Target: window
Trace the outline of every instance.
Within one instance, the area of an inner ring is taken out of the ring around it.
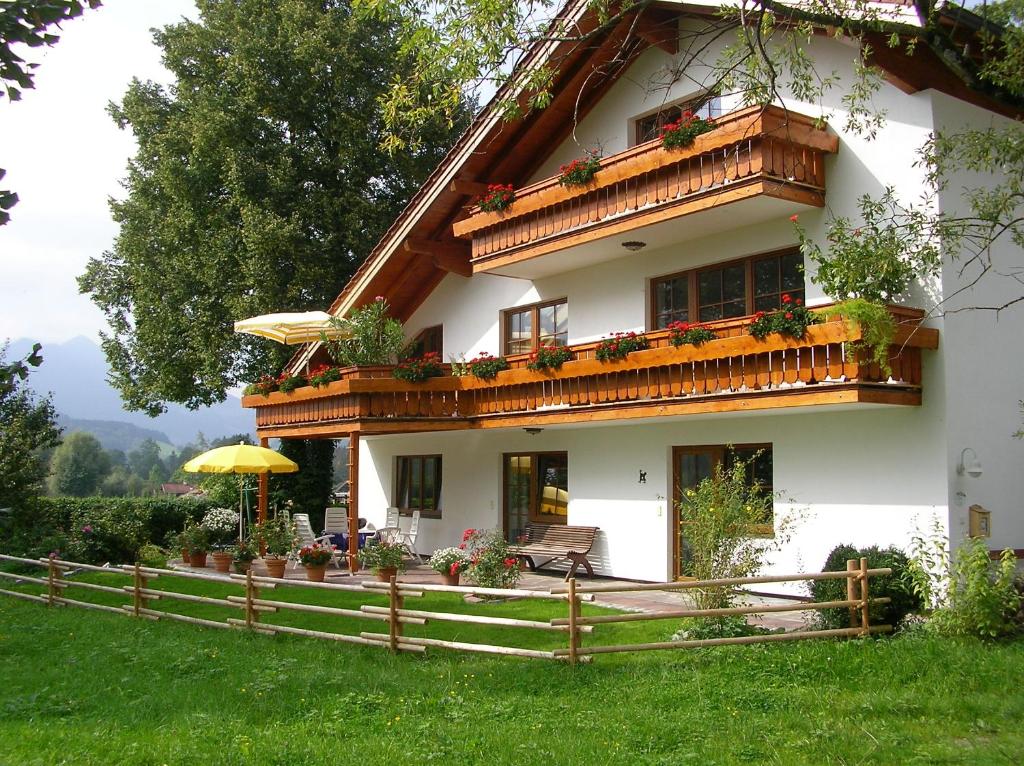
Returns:
[[[542,345],[565,346],[568,341],[568,312],[567,299],[563,298],[556,301],[546,302],[504,311],[504,354],[513,354],[528,353]]]
[[[568,490],[568,458],[565,452],[539,453],[505,454],[504,459],[504,526],[507,537],[511,542],[524,533],[528,523],[567,524]]]
[[[396,458],[396,484],[395,505],[406,515],[418,509],[424,517],[441,518],[442,459],[440,455],[426,455],[424,456],[400,456]]]
[[[704,119],[720,117],[722,113],[722,103],[720,97],[705,93],[681,103],[664,106],[656,113],[639,118],[635,121],[635,145],[657,138],[664,126],[679,119],[684,111],[690,111],[695,115]]]
[[[781,307],[781,296],[787,293],[794,298],[804,298],[805,294],[802,256],[798,250],[759,256],[656,278],[651,282],[652,329],[663,329],[674,321],[712,321],[746,316],[761,310],[772,310]]]
[[[420,332],[412,342],[407,349],[409,358],[419,357],[429,352],[434,352],[442,357],[443,325],[436,325],[425,329]]]

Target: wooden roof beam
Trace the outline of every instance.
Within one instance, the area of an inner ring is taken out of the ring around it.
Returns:
[[[414,238],[408,238],[404,244],[404,249],[411,253],[429,256],[436,267],[448,272],[457,274],[464,277],[470,277],[472,273],[472,267],[470,263],[471,247],[468,243],[452,242],[443,242]]]
[[[677,14],[667,11],[652,8],[647,10],[638,18],[633,30],[636,36],[671,55],[676,55],[679,50],[679,30]]]

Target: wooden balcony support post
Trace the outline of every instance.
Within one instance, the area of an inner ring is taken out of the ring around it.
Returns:
[[[349,433],[348,457],[349,479],[349,493],[348,516],[349,523],[348,548],[348,561],[350,570],[353,574],[359,570],[358,551],[358,482],[359,460],[359,432],[354,431]]]
[[[257,520],[262,523],[267,520],[268,502],[269,474],[263,473],[258,475],[258,497]],[[270,440],[266,437],[260,437],[260,447],[268,448]]]

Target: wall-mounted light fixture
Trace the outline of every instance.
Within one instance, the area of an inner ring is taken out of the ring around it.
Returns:
[[[532,436],[541,433],[544,429],[540,427],[526,427],[522,429],[528,434]]]
[[[974,478],[981,477],[983,470],[977,454],[973,448],[967,447],[962,450],[959,463],[956,469],[958,475],[962,475],[966,474]],[[966,459],[966,452],[972,453],[972,458]]]
[[[639,479],[638,484],[646,484],[647,478],[647,472],[643,470],[639,470]]]
[[[630,240],[621,243],[624,248],[632,252],[638,251],[646,247],[646,243],[642,241]]]

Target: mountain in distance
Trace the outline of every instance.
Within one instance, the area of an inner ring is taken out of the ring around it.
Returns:
[[[140,427],[124,421],[99,420],[72,418],[58,412],[57,419],[58,423],[64,430],[65,437],[71,433],[79,431],[89,433],[97,439],[105,450],[119,450],[125,453],[135,451],[145,440],[151,440],[158,445],[162,456],[174,450],[174,446],[167,435],[160,431]]]
[[[123,408],[119,392],[107,383],[108,365],[99,345],[85,337],[79,336],[62,343],[44,343],[41,351],[43,364],[31,370],[28,381],[31,388],[42,396],[52,392],[55,409],[71,421],[116,421],[154,432],[165,438],[146,437],[180,446],[193,441],[200,431],[209,440],[238,433],[254,434],[255,418],[252,411],[243,409],[237,397],[229,395],[225,402],[193,411],[176,404],[167,404],[167,412],[153,419],[143,413],[127,411]],[[34,341],[26,338],[10,342],[7,352],[8,361],[23,358],[30,352]],[[75,430],[90,430],[83,427]]]

